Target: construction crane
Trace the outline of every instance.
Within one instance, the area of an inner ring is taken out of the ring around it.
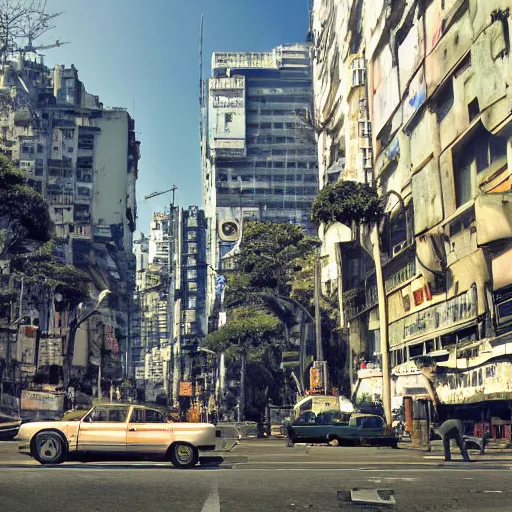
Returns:
[[[173,184],[172,188],[167,190],[158,192],[154,192],[145,196],[144,199],[147,200],[166,193],[172,192],[172,206],[174,206],[175,195],[175,191],[179,188],[174,185]]]
[[[69,42],[61,42],[60,40],[56,40],[54,44],[35,47],[30,43],[21,50],[26,53],[31,52],[38,54],[38,51],[50,49],[57,47],[59,47],[66,44],[69,44]]]

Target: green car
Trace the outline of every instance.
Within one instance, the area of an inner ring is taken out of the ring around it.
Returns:
[[[335,410],[316,415],[311,412],[306,412],[287,426],[289,444],[300,443],[329,443],[335,441],[340,445],[365,445],[398,447],[398,436],[393,432],[387,430],[384,419],[377,415],[353,413],[349,418]]]

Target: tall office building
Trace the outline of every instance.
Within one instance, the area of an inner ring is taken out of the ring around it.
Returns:
[[[263,221],[288,222],[298,224],[310,229],[309,216],[312,202],[318,191],[318,178],[316,145],[313,125],[312,94],[309,48],[304,44],[275,47],[271,52],[255,53],[214,53],[212,59],[212,77],[202,84],[202,130],[203,204],[208,223],[207,240],[207,260],[215,269],[223,269],[222,258],[231,250],[241,234],[241,219],[249,217]],[[208,308],[211,314],[214,294],[215,274],[211,270],[208,282]]]

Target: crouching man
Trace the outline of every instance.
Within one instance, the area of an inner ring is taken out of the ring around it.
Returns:
[[[438,434],[442,437],[445,457],[445,461],[451,461],[450,442],[453,438],[455,440],[461,452],[464,461],[470,462],[470,460],[465,444],[463,436],[463,426],[461,421],[456,419],[449,419],[440,425],[435,431]]]

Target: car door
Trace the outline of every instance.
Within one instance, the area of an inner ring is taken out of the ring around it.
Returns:
[[[163,456],[172,442],[173,437],[172,424],[168,422],[164,416],[157,410],[134,407],[128,424],[127,441],[127,452],[134,455],[139,454],[147,454]]]
[[[126,446],[128,419],[130,410],[130,406],[95,406],[80,422],[80,427],[78,437],[77,451],[82,451],[108,453],[126,453]]]
[[[360,426],[359,425],[360,438],[367,440],[377,439],[381,437],[384,431],[385,426],[383,420],[376,416],[370,416],[366,417],[363,417]]]

